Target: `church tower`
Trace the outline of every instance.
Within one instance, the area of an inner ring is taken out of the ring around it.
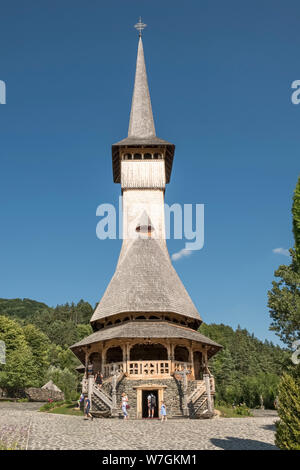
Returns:
[[[113,181],[121,185],[123,208],[123,242],[116,270],[91,319],[91,323],[94,333],[71,347],[72,351],[81,361],[85,369],[85,392],[90,395],[94,415],[116,416],[119,412],[117,405],[123,392],[129,397],[131,408],[131,417],[140,418],[148,416],[147,397],[151,392],[156,398],[155,415],[158,416],[161,402],[165,401],[169,416],[199,417],[213,414],[214,380],[208,368],[208,359],[222,347],[197,331],[202,321],[193,303],[171,263],[165,239],[164,197],[166,185],[170,182],[175,146],[156,136],[146,70],[141,32],[145,25],[140,20],[135,27],[139,30],[139,37],[134,86],[129,123],[128,136],[112,146]],[[100,372],[104,375],[101,389],[94,384],[94,376]]]

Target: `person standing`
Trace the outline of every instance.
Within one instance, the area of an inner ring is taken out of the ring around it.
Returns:
[[[90,417],[92,421],[93,419],[93,417],[90,412],[90,401],[88,397],[85,399],[84,414],[84,420],[88,420]]]
[[[129,407],[128,400],[128,398],[125,392],[123,392],[122,395],[121,406],[124,418],[124,420],[127,420],[128,418],[128,411],[127,411]]]
[[[167,421],[167,417],[166,406],[164,402],[165,401],[162,401],[161,406],[161,411],[160,409],[161,415],[161,421],[164,422],[162,421]]]
[[[154,394],[152,393],[151,392],[148,396],[148,417],[150,418],[154,418],[154,413],[156,406],[156,398]]]
[[[148,413],[148,418],[151,418],[151,393],[149,393],[149,395],[147,397]]]
[[[92,375],[93,375],[93,364],[89,361],[87,369],[88,369],[88,377]]]
[[[100,389],[102,386],[103,380],[103,376],[101,372],[99,370],[96,374],[95,378],[95,382],[98,388]]]
[[[84,395],[82,392],[77,402],[78,407],[77,408],[79,411],[81,406],[81,405],[84,401]]]

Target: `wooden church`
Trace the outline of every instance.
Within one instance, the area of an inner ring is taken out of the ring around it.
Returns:
[[[175,146],[156,136],[146,71],[141,32],[144,26],[140,21],[137,26],[139,37],[134,88],[131,108],[128,137],[112,146],[113,180],[121,185],[123,208],[123,243],[115,272],[91,319],[93,333],[70,348],[82,363],[84,368],[83,392],[90,396],[93,415],[117,417],[121,412],[120,408],[121,394],[126,392],[130,405],[130,417],[139,419],[148,417],[147,398],[150,391],[156,396],[155,416],[158,418],[161,402],[165,402],[169,417],[211,417],[213,413],[214,379],[208,368],[208,360],[222,347],[197,331],[202,321],[199,314],[171,262],[166,243],[165,234],[164,194],[171,175]],[[101,389],[94,382],[94,374],[100,371],[104,377]]]

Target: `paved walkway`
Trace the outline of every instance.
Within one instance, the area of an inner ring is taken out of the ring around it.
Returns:
[[[125,450],[131,449],[160,450],[164,449],[171,450],[234,449],[257,450],[276,449],[274,442],[274,423],[277,419],[275,415],[261,417],[245,418],[219,418],[211,420],[170,420],[165,423],[156,420],[152,421],[99,419],[91,421],[85,421],[80,417],[50,414],[36,412],[41,404],[31,403],[0,403],[0,436],[4,435],[11,440],[17,440],[23,449],[80,449]]]

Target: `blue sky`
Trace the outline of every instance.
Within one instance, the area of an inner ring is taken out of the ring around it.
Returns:
[[[291,226],[291,201],[299,170],[300,107],[291,103],[291,82],[300,78],[299,60],[300,40],[300,4],[296,1],[175,1],[140,0],[98,1],[10,1],[1,4],[0,55],[0,77],[7,85],[7,105],[0,105],[0,199],[1,203],[0,258],[0,296],[6,298],[27,297],[54,305],[83,298],[93,304],[100,299],[114,271],[121,244],[119,240],[100,241],[96,237],[96,207],[103,202],[117,203],[121,187],[113,184],[110,145],[127,135],[137,47],[137,35],[133,27],[140,14],[148,26],[144,33],[144,47],[157,135],[176,144],[176,150],[171,183],[166,190],[166,203],[205,203],[205,244],[203,249],[173,263],[205,321],[245,327],[259,337],[278,341],[268,329],[270,322],[267,304],[267,293],[277,266],[288,262],[288,257],[271,251],[276,248],[288,248],[293,245]],[[184,241],[171,240],[167,243],[171,254],[184,248]]]

